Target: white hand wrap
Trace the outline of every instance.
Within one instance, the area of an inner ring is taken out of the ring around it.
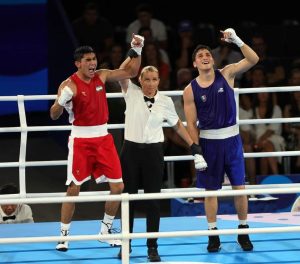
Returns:
[[[65,106],[67,102],[71,100],[73,96],[73,92],[70,87],[66,86],[62,89],[60,97],[58,99],[58,104],[64,107]]]
[[[131,46],[134,51],[140,56],[142,52],[142,49],[144,45],[144,37],[139,35],[133,35],[136,37],[140,40],[139,44],[136,44],[136,40],[133,38],[131,42]]]
[[[229,43],[233,43],[237,45],[239,48],[243,46],[244,44],[244,43],[237,35],[234,29],[230,28],[229,28],[224,31],[224,32],[229,33],[230,36],[226,37],[225,40],[225,41]]]
[[[194,158],[194,161],[196,170],[198,170],[202,171],[206,169],[207,168],[207,164],[202,155],[198,154],[194,155],[195,160]]]

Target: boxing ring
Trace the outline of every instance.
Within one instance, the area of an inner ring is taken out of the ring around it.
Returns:
[[[19,178],[20,194],[0,196],[0,204],[26,203],[31,204],[46,204],[72,201],[81,203],[88,202],[103,202],[109,200],[121,200],[121,223],[118,218],[113,225],[122,229],[122,233],[109,235],[99,235],[99,220],[73,221],[70,236],[63,239],[59,236],[60,222],[44,222],[28,224],[22,224],[0,225],[0,263],[105,263],[112,264],[121,262],[117,257],[119,249],[110,247],[106,244],[96,241],[100,239],[123,239],[122,263],[147,263],[147,251],[145,238],[159,237],[159,252],[163,263],[280,263],[300,263],[300,213],[287,213],[248,214],[249,229],[237,229],[238,224],[236,215],[218,215],[218,231],[208,231],[205,216],[191,217],[161,218],[161,233],[145,233],[145,219],[137,219],[135,223],[134,232],[129,234],[129,200],[163,199],[216,196],[220,197],[256,194],[271,194],[300,193],[300,184],[285,184],[247,185],[245,190],[232,190],[226,186],[221,190],[206,192],[197,188],[164,189],[158,194],[125,194],[111,196],[106,192],[85,192],[76,197],[64,197],[65,193],[27,193],[26,188],[26,168],[38,166],[66,166],[67,160],[41,161],[26,161],[27,139],[28,132],[41,131],[59,131],[70,130],[71,126],[28,126],[26,122],[26,113],[24,101],[29,100],[54,100],[56,96],[51,95],[41,96],[4,96],[0,97],[0,101],[17,101],[19,110],[20,126],[0,128],[0,133],[17,132],[21,134],[19,161],[15,162],[0,162],[0,168],[9,167],[19,168]],[[238,105],[238,95],[243,93],[299,91],[300,87],[269,87],[267,88],[254,88],[234,89]],[[278,118],[276,119],[259,119],[239,120],[239,124],[280,123],[300,122],[300,118]],[[245,158],[254,157],[271,157],[294,156],[300,155],[300,151],[283,151],[277,152],[245,153]],[[206,249],[207,243],[207,236],[213,234],[221,235],[222,250],[217,253],[208,253]],[[251,252],[243,252],[236,242],[236,235],[249,233],[255,249]],[[71,241],[68,252],[59,252],[54,249],[58,240],[66,240]],[[193,160],[193,156],[166,156],[165,161]],[[182,91],[162,92],[172,96],[182,95]],[[109,129],[124,128],[123,124],[109,125]],[[108,98],[114,98],[121,97],[121,93],[108,94]],[[132,252],[129,260],[129,239],[133,239],[132,244]]]

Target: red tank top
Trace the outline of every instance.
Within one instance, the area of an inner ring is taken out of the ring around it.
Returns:
[[[76,96],[72,98],[73,110],[74,118],[73,125],[80,126],[92,126],[101,125],[107,123],[109,114],[108,110],[106,94],[105,85],[97,75],[96,75],[91,79],[90,83],[86,83],[78,77],[75,72],[71,77],[75,84],[77,88],[77,92]]]

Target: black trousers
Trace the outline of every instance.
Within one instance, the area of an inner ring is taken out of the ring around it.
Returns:
[[[161,190],[164,168],[164,160],[162,143],[142,144],[125,140],[123,146],[121,153],[121,161],[124,185],[124,192],[128,192],[130,194],[134,194],[138,192],[139,186],[143,188],[145,193],[159,193]],[[146,216],[147,232],[159,232],[160,214],[160,200],[146,200],[144,201],[146,212]],[[129,205],[130,227],[130,232],[133,231],[135,205],[135,201],[131,201]],[[147,246],[157,248],[157,238],[147,240]]]

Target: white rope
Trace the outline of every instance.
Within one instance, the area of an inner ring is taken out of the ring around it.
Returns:
[[[274,157],[291,156],[298,156],[300,155],[300,151],[279,151],[275,152],[269,152],[251,153],[244,153],[244,157],[247,158],[256,157]]]
[[[235,93],[241,94],[254,93],[261,93],[278,92],[291,92],[300,91],[300,86],[285,86],[281,87],[268,87],[250,88],[235,88]]]
[[[55,160],[53,161],[30,161],[19,163],[21,162],[1,162],[0,164],[0,168],[6,168],[19,167],[21,163],[23,165],[21,166],[29,167],[33,167],[54,166],[63,166],[67,165],[67,160]],[[275,152],[270,152],[244,153],[244,157],[247,158],[271,157],[293,156],[298,156],[300,155],[300,151],[279,151]],[[164,156],[164,161],[168,162],[171,161],[183,161],[194,160],[194,157],[191,155],[182,155],[180,156]]]
[[[15,132],[21,132],[23,131],[34,132],[47,131],[45,132],[52,131],[66,131],[71,130],[71,125],[63,125],[61,126],[28,126],[23,128],[19,127],[6,127],[0,128],[0,133]],[[124,124],[108,124],[108,129],[115,129],[124,128]]]
[[[0,196],[0,198],[6,199],[17,198],[23,198],[28,197],[26,198],[47,197],[65,197],[67,193],[63,192],[54,192],[52,193],[27,193],[22,195],[18,194],[14,194],[4,195]],[[292,183],[290,184],[272,184],[262,185],[264,184],[256,185],[245,185],[246,190],[247,189],[265,189],[266,187],[271,188],[277,188],[300,187],[300,183]],[[190,197],[194,195],[193,192],[197,192],[202,191],[204,190],[195,187],[191,187],[193,188],[177,188],[161,189],[161,193],[172,193],[177,192],[175,193],[181,192],[186,193],[186,192],[190,193]],[[84,192],[80,192],[79,196],[97,196],[110,195],[110,191],[88,191]],[[222,190],[232,190],[231,186],[222,186]],[[138,193],[143,195],[144,191],[145,190],[139,190]]]
[[[273,157],[292,156],[298,156],[300,155],[300,151],[278,151],[274,152],[260,152],[254,153],[250,152],[248,153],[244,153],[244,157],[247,158],[269,157]],[[164,159],[166,161],[177,161],[194,160],[194,157],[191,155],[183,155],[179,156],[165,156]]]
[[[54,131],[66,131],[71,130],[71,125],[62,125],[60,126],[37,126],[15,127],[6,127],[0,128],[0,133],[22,132],[25,131],[29,132]],[[255,124],[276,123],[291,123],[300,122],[300,117],[295,117],[297,118],[283,118],[261,119],[248,119],[238,120],[238,124],[242,125],[249,124]],[[123,124],[108,124],[108,129],[124,129],[125,125]],[[172,127],[166,122],[164,122],[163,127]],[[186,121],[182,123],[186,126]]]
[[[19,163],[21,162],[1,162],[0,164],[0,168],[8,168],[19,167],[22,163],[22,166],[27,167],[34,167],[55,166],[63,166],[67,165],[67,160],[57,160],[55,161],[30,161]],[[293,156],[298,156],[300,155],[300,151],[284,151],[278,152],[280,151],[276,152],[268,152],[248,153],[244,153],[244,157],[247,158],[272,157]],[[164,156],[164,161],[168,162],[173,161],[183,161],[194,160],[194,157],[191,155],[182,155],[180,156]]]
[[[296,118],[279,118],[261,119],[248,119],[238,120],[238,124],[242,125],[245,124],[257,124],[280,123],[289,123],[300,122],[300,118],[298,117],[294,117]]]
[[[217,235],[247,234],[254,234],[277,233],[300,232],[300,226],[290,226],[286,227],[278,227],[258,228],[238,229],[202,230],[185,231],[159,232],[135,233],[121,234],[99,235],[86,235],[60,236],[34,237],[27,237],[5,238],[0,238],[0,244],[11,243],[30,243],[45,242],[68,241],[96,240],[120,239],[124,240],[125,239],[157,238],[182,237],[202,236]]]
[[[63,125],[59,126],[37,126],[15,127],[4,127],[0,128],[0,133],[23,132],[38,132],[45,131],[43,132],[54,131],[66,131],[71,130],[71,125]],[[262,119],[248,119],[238,120],[238,124],[242,125],[249,124],[255,124],[276,123],[291,123],[300,122],[300,117],[295,117],[297,118],[284,118]],[[108,124],[108,129],[124,129],[125,125],[123,124]],[[163,127],[172,127],[166,122],[164,122]],[[186,121],[182,123],[186,126]]]
[[[285,86],[281,87],[270,87],[248,88],[234,88],[235,93],[240,94],[252,93],[273,92],[291,92],[298,91],[300,90],[300,86]],[[56,99],[56,95],[25,95],[24,98],[25,101],[34,100],[54,100]],[[160,91],[162,94],[170,96],[179,96],[183,94],[183,90],[179,90],[177,91]],[[16,101],[18,100],[17,96],[0,96],[0,101]],[[107,98],[119,98],[123,97],[122,93],[121,92],[119,93],[108,93],[106,94]]]
[[[0,204],[16,204],[20,203],[37,204],[62,203],[60,202],[88,202],[121,201],[145,200],[156,199],[188,198],[193,197],[213,197],[217,196],[219,197],[236,196],[256,194],[262,194],[260,193],[271,194],[300,193],[300,185],[293,185],[293,187],[270,188],[268,185],[264,185],[265,188],[249,189],[237,190],[225,189],[213,191],[206,191],[203,189],[198,189],[198,192],[195,191],[191,192],[190,191],[180,192],[176,191],[170,192],[135,194],[130,194],[127,198],[127,194],[113,195],[100,195],[80,196],[50,197],[33,197],[29,198],[25,197],[19,198],[14,198],[9,199],[10,195],[0,195]]]

